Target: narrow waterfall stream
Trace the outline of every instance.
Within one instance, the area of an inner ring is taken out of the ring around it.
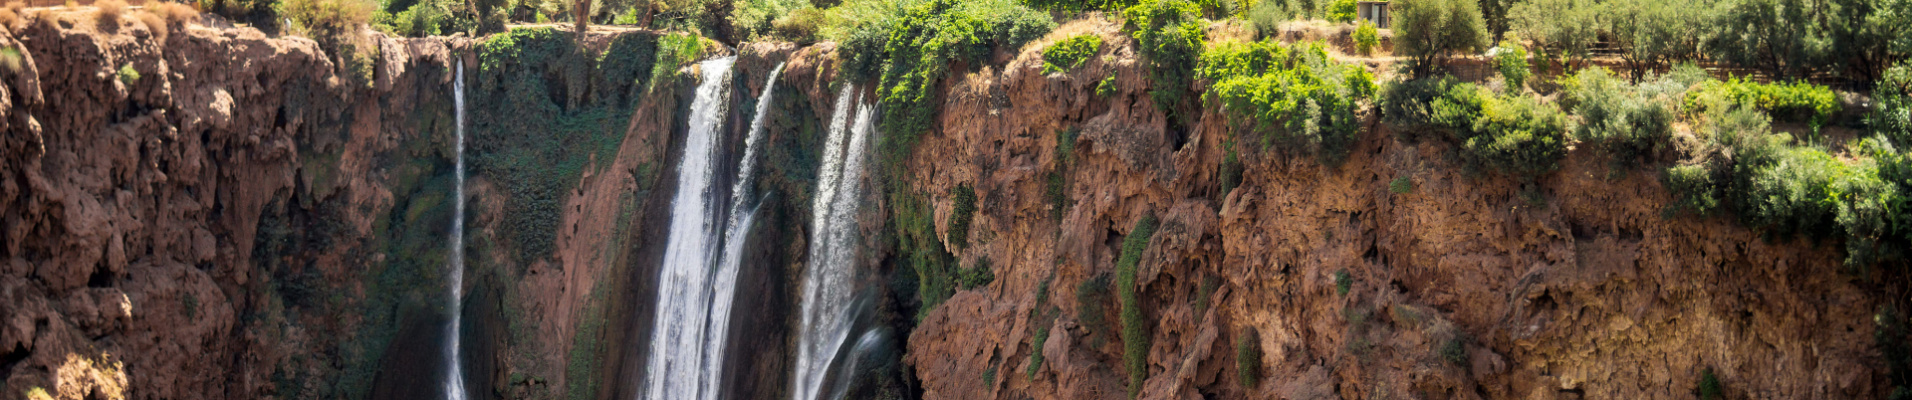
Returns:
[[[466,204],[465,191],[465,97],[462,62],[455,63],[454,90],[456,147],[455,166],[455,207],[450,235],[450,299],[448,309],[450,317],[445,329],[448,338],[445,350],[447,371],[444,384],[447,400],[463,400],[467,398],[463,377],[460,352],[460,328],[462,313],[462,278],[464,266],[464,251],[462,243],[464,234],[464,217]]]
[[[813,236],[809,250],[810,258],[803,273],[801,306],[802,316],[792,395],[794,400],[816,400],[824,388],[826,379],[850,332],[852,323],[851,306],[854,295],[854,265],[857,247],[855,217],[859,203],[865,153],[872,130],[873,106],[861,105],[861,98],[852,101],[853,87],[846,87],[839,96],[833,112],[813,209],[812,228]],[[850,136],[847,148],[843,142],[846,132]]]
[[[707,363],[705,373],[709,376],[721,376],[721,361],[725,356],[724,346],[728,335],[728,321],[735,298],[735,288],[743,257],[744,247],[750,227],[756,214],[758,203],[751,193],[759,144],[777,78],[784,67],[781,63],[771,72],[758,101],[754,116],[745,140],[745,152],[739,163],[738,172],[731,191],[729,220],[724,233],[724,252],[720,261],[715,284],[711,313],[715,318],[723,320],[712,324],[711,340],[707,342],[705,357],[716,361]],[[713,390],[708,397],[714,397],[717,391]]]

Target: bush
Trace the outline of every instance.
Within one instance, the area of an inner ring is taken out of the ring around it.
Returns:
[[[169,27],[180,27],[197,21],[199,17],[199,11],[186,4],[160,1],[149,2],[145,9],[146,11],[162,18]]]
[[[1487,45],[1487,34],[1478,5],[1474,0],[1400,0],[1392,3],[1392,12],[1395,18],[1395,52],[1413,58],[1416,75],[1425,75],[1441,63],[1452,53],[1458,52],[1465,53],[1477,52]]]
[[[1716,400],[1724,398],[1722,385],[1710,367],[1702,371],[1697,388],[1698,395],[1701,400]]]
[[[1375,89],[1371,74],[1359,66],[1335,61],[1327,55],[1321,44],[1315,43],[1289,48],[1270,41],[1249,43],[1225,42],[1216,44],[1203,54],[1199,70],[1203,77],[1213,82],[1210,86],[1210,102],[1221,106],[1235,124],[1261,133],[1264,143],[1313,154],[1330,164],[1341,160],[1358,137],[1359,125],[1355,115],[1360,102],[1373,96]]]
[[[1051,74],[1067,71],[1076,68],[1099,52],[1101,47],[1102,41],[1100,37],[1093,34],[1082,34],[1057,42],[1042,51],[1044,62],[1043,74]]]
[[[1136,4],[1136,0],[1027,0],[1023,2],[1030,7],[1042,10],[1070,14],[1095,10],[1119,11]]]
[[[1355,46],[1356,52],[1362,56],[1371,56],[1379,44],[1378,28],[1371,22],[1363,20],[1358,25],[1352,36]]]
[[[1040,370],[1044,360],[1043,350],[1045,346],[1046,340],[1049,337],[1052,324],[1046,323],[1037,323],[1036,331],[1032,337],[1031,350],[1029,357],[1028,365],[1026,369],[1026,377],[1033,381]]]
[[[1414,188],[1413,182],[1410,177],[1404,175],[1397,178],[1390,182],[1389,187],[1389,192],[1396,194],[1404,194],[1411,193]]]
[[[803,8],[815,9],[805,0],[740,0],[732,3],[732,10],[728,21],[734,37],[740,40],[759,40],[774,33],[775,21],[783,19],[794,11]]]
[[[1115,328],[1107,318],[1107,305],[1112,303],[1110,289],[1112,285],[1111,276],[1106,273],[1100,273],[1078,283],[1076,290],[1076,308],[1079,313],[1077,317],[1089,335],[1088,340],[1091,348],[1101,348],[1110,337],[1118,337]]]
[[[1478,118],[1481,94],[1478,86],[1460,81],[1450,76],[1393,82],[1382,89],[1379,96],[1379,104],[1384,121],[1397,128],[1396,132],[1408,140],[1416,139],[1410,132],[1434,129],[1470,129],[1473,120]]]
[[[968,235],[974,212],[976,211],[976,195],[973,189],[967,185],[961,185],[952,190],[952,211],[949,217],[947,239],[950,244],[959,251],[968,247]]]
[[[1173,127],[1180,119],[1179,110],[1184,96],[1190,91],[1194,71],[1201,56],[1205,35],[1199,12],[1193,3],[1183,0],[1145,0],[1140,4],[1129,8],[1122,13],[1126,19],[1124,30],[1136,39],[1145,66],[1155,86],[1149,93],[1158,109],[1166,112]]]
[[[794,11],[773,23],[771,33],[773,37],[794,42],[800,45],[807,45],[818,41],[821,26],[825,24],[827,16],[824,11],[814,8],[803,8]]]
[[[1338,296],[1344,296],[1351,290],[1352,280],[1351,274],[1345,268],[1337,271],[1333,274],[1334,287]]]
[[[1868,117],[1868,123],[1876,132],[1893,141],[1894,146],[1912,146],[1912,62],[1903,62],[1884,73],[1884,78],[1878,82],[1873,92],[1874,108]]]
[[[391,16],[391,20],[388,26],[390,32],[398,35],[410,37],[420,37],[437,35],[441,33],[447,19],[447,13],[436,5],[426,1],[421,1],[407,9]]]
[[[1554,170],[1566,152],[1566,117],[1551,105],[1529,96],[1498,96],[1487,98],[1482,104],[1480,118],[1475,121],[1471,136],[1462,139],[1461,144],[1464,158],[1474,165],[1488,167],[1498,172],[1531,181],[1538,176]]]
[[[1738,0],[1723,4],[1723,10],[1711,24],[1714,29],[1706,46],[1715,58],[1733,63],[1742,67],[1758,69],[1776,77],[1806,78],[1824,65],[1828,47],[1818,23],[1817,12],[1804,0]]]
[[[1456,366],[1467,366],[1468,362],[1468,357],[1465,348],[1465,340],[1458,336],[1448,339],[1444,342],[1440,350],[1441,358]]]
[[[1332,0],[1327,9],[1325,16],[1328,21],[1339,23],[1343,23],[1353,21],[1356,17],[1356,8],[1357,2],[1354,0]]]
[[[101,0],[93,3],[97,10],[95,16],[95,23],[100,29],[110,31],[116,29],[121,19],[125,14],[128,8],[127,2],[121,0]]]
[[[851,34],[838,54],[845,59],[846,78],[859,79],[870,73],[881,73],[877,93],[883,103],[881,123],[884,134],[879,140],[879,151],[883,156],[883,165],[900,165],[921,135],[931,130],[941,95],[937,90],[951,63],[959,61],[980,61],[993,50],[1013,50],[1053,29],[1055,24],[1046,14],[1005,0],[960,1],[954,0],[929,0],[900,11],[895,17],[874,17],[875,21]]]
[[[117,70],[117,76],[122,83],[127,86],[131,86],[141,78],[141,74],[129,62]]]
[[[1698,59],[1704,17],[1686,14],[1694,11],[1680,4],[1655,0],[1615,0],[1605,3],[1605,28],[1615,45],[1625,50],[1621,54],[1633,78],[1643,77],[1650,71],[1678,63]]]
[[[1747,105],[1766,112],[1777,121],[1808,123],[1815,127],[1823,126],[1839,108],[1837,96],[1829,87],[1802,82],[1780,83],[1760,83],[1735,78],[1725,81],[1705,81],[1687,93],[1684,102],[1687,112],[1702,112],[1708,107]]]
[[[1246,16],[1255,30],[1259,39],[1265,39],[1272,38],[1278,35],[1281,23],[1289,19],[1289,15],[1283,1],[1277,0],[1261,0],[1249,9]]]
[[[974,267],[958,271],[957,281],[960,288],[967,290],[983,286],[993,281],[994,275],[987,258],[979,258],[977,263]]]
[[[1117,262],[1116,286],[1121,305],[1122,336],[1124,343],[1124,363],[1129,375],[1129,395],[1132,399],[1139,394],[1147,374],[1147,353],[1150,345],[1146,330],[1147,320],[1143,317],[1136,283],[1138,265],[1152,235],[1157,227],[1157,222],[1154,216],[1144,216],[1124,239],[1121,255]]]
[[[1236,339],[1235,348],[1235,356],[1237,363],[1237,378],[1241,386],[1245,388],[1252,388],[1258,385],[1260,374],[1262,353],[1258,339],[1258,335],[1251,329]]]
[[[292,22],[296,28],[302,28],[314,39],[324,44],[329,40],[334,44],[339,43],[341,35],[355,34],[358,28],[369,23],[376,5],[366,0],[284,0],[281,4],[280,13]]]
[[[1600,146],[1612,155],[1615,169],[1631,166],[1638,161],[1650,161],[1670,140],[1672,132],[1673,112],[1661,99],[1650,98],[1603,68],[1595,67],[1582,70],[1572,77],[1564,80],[1562,104],[1570,108],[1581,119],[1573,131],[1578,140]]]
[[[1525,82],[1532,74],[1528,60],[1528,51],[1519,43],[1518,39],[1503,40],[1494,56],[1494,65],[1503,79],[1506,89],[1510,93],[1518,93],[1523,91]]]

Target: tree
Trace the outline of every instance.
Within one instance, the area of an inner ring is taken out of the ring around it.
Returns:
[[[1724,3],[1723,8],[1712,23],[1716,30],[1708,41],[1707,46],[1718,58],[1744,67],[1762,70],[1776,78],[1805,78],[1821,67],[1830,43],[1817,21],[1821,20],[1819,12],[1805,0],[1738,0]]]
[[[1510,13],[1514,30],[1520,33],[1521,37],[1535,41],[1537,49],[1543,53],[1564,56],[1575,61],[1584,60],[1591,44],[1597,40],[1600,26],[1600,9],[1591,0],[1534,0],[1514,6]]]
[[[1831,44],[1830,65],[1847,65],[1846,77],[1858,82],[1870,83],[1879,80],[1892,61],[1906,58],[1912,50],[1904,47],[1912,42],[1912,17],[1912,0],[1831,0],[1828,27]],[[1894,49],[1896,39],[1900,48]]]
[[[1704,17],[1700,12],[1686,10],[1686,6],[1667,3],[1659,0],[1614,0],[1605,4],[1606,25],[1605,29],[1616,45],[1623,49],[1621,55],[1626,63],[1626,68],[1636,83],[1650,71],[1663,69],[1679,62],[1692,60],[1697,57],[1701,22]]]
[[[1396,30],[1400,32],[1397,36],[1396,52],[1413,58],[1415,75],[1424,75],[1443,63],[1454,52],[1480,52],[1488,42],[1482,15],[1475,0],[1400,0],[1393,3]]]

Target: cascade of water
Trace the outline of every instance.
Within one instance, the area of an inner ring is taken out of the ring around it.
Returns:
[[[720,361],[706,363],[704,373],[708,376],[721,376],[721,362],[728,333],[728,319],[734,302],[736,281],[741,265],[747,233],[756,212],[756,205],[751,192],[758,148],[777,79],[784,65],[780,64],[772,70],[758,101],[755,114],[745,140],[745,152],[739,163],[738,174],[731,191],[729,220],[724,233],[724,250],[716,276],[711,311],[713,321],[705,356],[710,359]],[[707,392],[707,398],[714,398],[718,391]]]
[[[793,393],[794,400],[816,400],[850,330],[856,241],[855,215],[859,204],[864,155],[872,130],[873,106],[859,105],[862,99],[850,100],[855,88],[845,88],[833,112],[831,130],[826,142],[812,222],[813,239],[809,250],[810,258],[803,277],[802,320]],[[842,144],[846,130],[850,137],[847,148]],[[850,121],[851,110],[855,110],[854,120]]]
[[[862,335],[853,347],[840,374],[853,374],[859,366],[860,362],[881,346],[887,338],[886,331],[879,329],[869,329]],[[833,390],[829,399],[836,400],[841,400],[845,398],[851,385],[846,382],[840,382]]]
[[[453,400],[465,400],[467,396],[462,375],[459,332],[461,320],[462,296],[462,278],[464,266],[464,253],[462,243],[464,228],[465,198],[464,194],[465,180],[464,140],[465,136],[465,105],[462,61],[455,65],[454,95],[456,123],[455,190],[454,194],[455,202],[454,216],[450,236],[451,255],[450,260],[450,283],[449,322],[446,329],[448,339],[445,351],[446,355],[447,373],[444,385],[447,398]]]
[[[719,277],[717,256],[723,227],[718,220],[718,208],[725,205],[723,194],[713,189],[713,179],[717,171],[718,137],[728,103],[730,71],[736,57],[726,57],[701,62],[702,79],[691,105],[686,143],[678,171],[678,191],[673,199],[670,232],[658,283],[658,296],[647,369],[644,399],[711,399],[717,396],[722,359],[713,355],[721,352],[724,338],[714,333],[727,330],[728,316],[713,313]],[[739,223],[746,223],[751,219],[747,216]]]

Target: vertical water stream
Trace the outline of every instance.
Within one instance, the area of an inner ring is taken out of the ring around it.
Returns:
[[[455,188],[455,206],[450,236],[451,255],[450,260],[450,283],[449,322],[446,327],[447,343],[445,351],[447,370],[444,384],[447,400],[463,400],[467,398],[462,372],[459,333],[462,314],[462,279],[464,264],[463,238],[465,206],[465,162],[464,158],[465,140],[465,104],[462,62],[455,63],[454,94],[456,125]]]
[[[854,295],[854,265],[856,254],[856,236],[855,216],[859,203],[865,153],[871,131],[874,106],[860,105],[861,99],[852,100],[853,87],[846,87],[837,100],[825,146],[813,211],[810,256],[803,275],[801,307],[802,318],[792,395],[794,400],[816,400],[824,387],[826,378],[850,332],[852,323],[851,306]],[[843,142],[846,132],[850,136],[847,148]]]

